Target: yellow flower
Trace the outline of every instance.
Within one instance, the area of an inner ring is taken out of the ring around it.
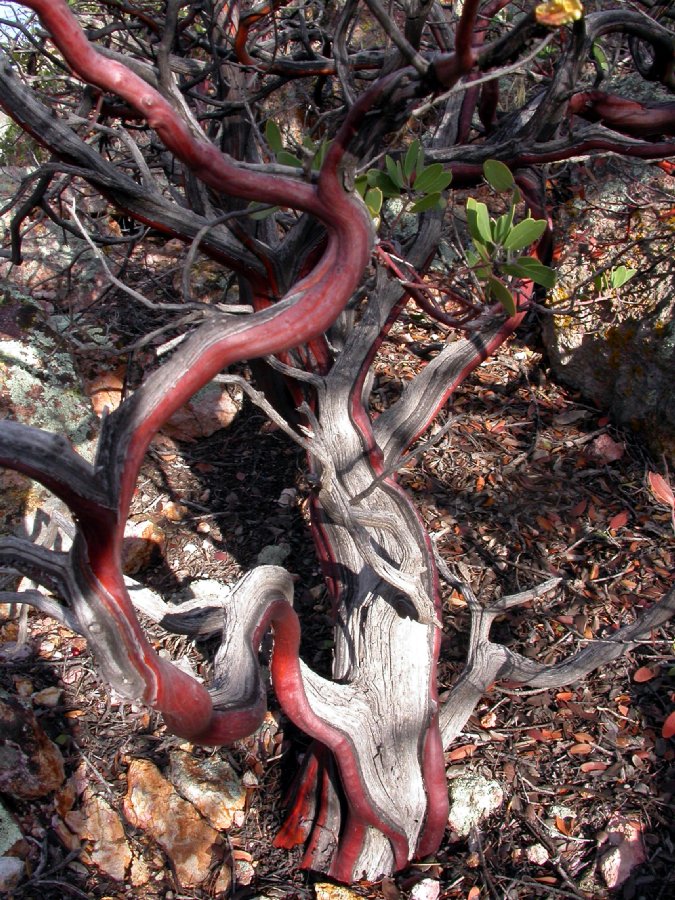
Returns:
[[[578,0],[550,0],[550,2],[541,3],[535,9],[535,15],[537,22],[543,25],[554,28],[571,23],[580,19],[584,12],[582,3]]]

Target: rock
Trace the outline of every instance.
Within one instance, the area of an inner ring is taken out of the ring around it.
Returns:
[[[585,197],[559,208],[560,230],[570,237],[565,241],[558,266],[559,282],[552,292],[552,302],[569,312],[559,316],[546,316],[543,321],[543,337],[554,374],[600,407],[610,411],[615,421],[638,432],[656,453],[664,452],[675,461],[675,393],[672,389],[675,366],[675,288],[672,267],[672,227],[659,213],[668,196],[668,176],[657,167],[637,161],[600,160],[587,164],[590,170],[584,182]],[[593,276],[607,266],[609,274],[621,264],[638,270],[632,279],[616,289],[604,284],[593,287]],[[614,259],[619,249],[624,232],[629,238],[649,235],[649,243],[631,246],[626,258]],[[637,213],[635,196],[642,198]]]
[[[642,837],[643,827],[640,822],[626,819],[617,814],[610,820],[605,829],[606,839],[599,863],[599,869],[609,889],[615,889],[621,886],[628,878],[632,870],[646,861],[646,855]]]
[[[4,854],[12,849],[18,842],[22,840],[22,834],[15,822],[9,811],[5,808],[4,804],[0,800],[0,854]]]
[[[32,317],[26,313],[27,305],[19,300],[16,313],[17,329],[14,337],[0,331],[0,349],[2,356],[0,371],[0,417],[11,419],[65,435],[88,460],[93,458],[96,421],[82,387],[71,357],[54,332],[34,310]],[[8,308],[4,305],[1,309],[7,315]]]
[[[451,780],[449,785],[450,799],[449,825],[459,836],[468,836],[472,828],[476,826],[484,819],[500,808],[504,799],[503,791],[499,783],[485,778],[479,775],[465,775]]]
[[[18,885],[24,873],[24,862],[20,859],[13,857],[0,856],[0,894],[10,894]]]
[[[204,759],[196,759],[190,753],[175,751],[170,754],[169,778],[179,793],[193,804],[205,819],[217,830],[225,830],[231,827],[235,813],[245,808],[246,792],[239,778],[228,762],[215,756]]]
[[[413,886],[410,895],[411,900],[437,900],[440,894],[440,883],[435,879],[425,878]]]
[[[193,805],[179,796],[172,786],[161,774],[158,768],[147,760],[136,759],[131,762],[128,773],[128,787],[124,802],[124,814],[131,825],[148,833],[169,857],[181,885],[186,888],[200,885],[209,876],[212,864],[219,855],[219,834],[203,820]]]
[[[265,545],[258,554],[257,559],[257,565],[268,565],[283,566],[291,552],[291,548],[288,543],[282,542],[276,545]]]
[[[545,865],[550,860],[550,855],[547,849],[540,843],[535,843],[535,844],[528,846],[525,851],[526,858],[530,863],[541,866]]]
[[[163,427],[162,432],[175,440],[190,442],[207,437],[219,430],[229,426],[241,408],[241,391],[212,382],[200,390],[188,403],[175,413]]]
[[[47,736],[37,720],[30,706],[0,690],[0,790],[17,799],[32,799],[44,796],[58,789],[65,779],[64,762],[60,750]]]
[[[166,542],[166,536],[163,530],[150,520],[145,520],[141,522],[127,522],[125,528],[122,564],[123,571],[127,575],[134,575],[147,568],[162,551]]]
[[[329,883],[318,883],[314,885],[316,900],[359,900],[359,895],[347,888]]]
[[[77,820],[73,821],[72,814],[66,815],[66,823],[78,836],[84,845],[80,857],[85,864],[94,866],[100,871],[114,880],[123,882],[132,859],[132,855],[120,817],[105,800],[87,789],[83,796],[82,806]]]

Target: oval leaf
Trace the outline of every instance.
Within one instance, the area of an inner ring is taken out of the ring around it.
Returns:
[[[265,126],[265,134],[266,140],[270,148],[275,155],[283,150],[283,142],[280,130],[277,124],[272,119],[268,119]]]
[[[445,204],[439,192],[434,193],[430,193],[414,203],[410,210],[411,213],[415,214],[423,212],[442,205]]]
[[[535,260],[524,264],[519,259],[514,263],[505,264],[501,267],[505,273],[514,277],[527,279],[546,288],[551,288],[555,286],[557,276],[554,270],[542,264]]]
[[[647,666],[643,666],[636,670],[633,676],[633,681],[636,683],[645,683],[651,680],[655,677],[657,673]]]
[[[506,250],[518,251],[527,248],[541,237],[545,230],[547,225],[546,220],[525,219],[517,224],[511,231],[505,240],[503,245]]]
[[[391,156],[387,155],[385,157],[385,164],[388,174],[392,181],[399,189],[403,187],[405,182],[403,176],[402,168],[400,162],[396,162]]]
[[[421,145],[419,140],[415,139],[408,148],[404,159],[403,170],[406,179],[409,179],[417,167],[418,159],[420,155]]]
[[[501,304],[510,317],[515,315],[516,310],[513,296],[508,288],[501,280],[494,276],[490,276],[486,281],[492,294]]]
[[[285,150],[282,150],[276,154],[277,162],[283,165],[292,166],[298,168],[302,168],[302,161],[297,157]]]
[[[421,173],[416,177],[413,186],[415,191],[425,193],[431,191],[436,191],[442,189],[436,186],[437,182],[445,176],[450,175],[450,178],[445,186],[450,183],[452,177],[451,173],[445,173],[441,163],[435,163],[422,169]]]
[[[471,235],[474,240],[486,244],[492,244],[493,240],[489,212],[486,204],[477,201],[473,198],[468,198],[466,207],[467,215],[467,223]]]
[[[396,198],[400,196],[400,188],[393,182],[388,174],[380,170],[373,169],[368,171],[367,176],[367,182],[370,187],[375,187],[380,189],[385,197]]]
[[[662,735],[666,740],[675,736],[675,709],[667,718],[664,723],[662,730]]]
[[[483,162],[483,172],[486,180],[495,191],[503,191],[510,190],[515,184],[513,175],[508,167],[503,163],[497,160],[490,159]]]
[[[383,193],[379,188],[375,187],[376,188],[371,188],[367,191],[364,199],[365,203],[373,218],[377,217],[379,214],[382,206],[383,198]]]

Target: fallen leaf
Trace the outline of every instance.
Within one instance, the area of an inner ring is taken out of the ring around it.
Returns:
[[[648,480],[650,488],[655,498],[661,502],[675,508],[675,495],[668,481],[656,472],[648,471]]]
[[[675,709],[666,719],[663,726],[662,731],[662,736],[666,739],[670,738],[675,737]]]
[[[572,745],[569,749],[568,753],[575,755],[584,755],[588,754],[592,752],[593,748],[590,744],[586,743],[580,743]]]
[[[629,512],[625,510],[610,518],[608,525],[611,530],[617,530],[627,524],[629,517]]]
[[[581,764],[580,767],[581,771],[586,773],[591,772],[601,772],[607,770],[607,764],[597,761],[589,761]]]
[[[633,681],[637,683],[644,683],[656,677],[657,673],[648,667],[644,666],[635,671],[633,677]]]
[[[468,744],[457,748],[446,754],[446,761],[456,761],[471,756],[476,749],[476,745],[472,744]]]

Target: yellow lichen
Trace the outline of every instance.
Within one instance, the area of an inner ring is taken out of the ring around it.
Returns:
[[[541,3],[535,9],[535,16],[538,23],[549,27],[554,28],[569,24],[578,20],[582,17],[584,11],[582,3],[578,0],[550,0],[550,2]]]

